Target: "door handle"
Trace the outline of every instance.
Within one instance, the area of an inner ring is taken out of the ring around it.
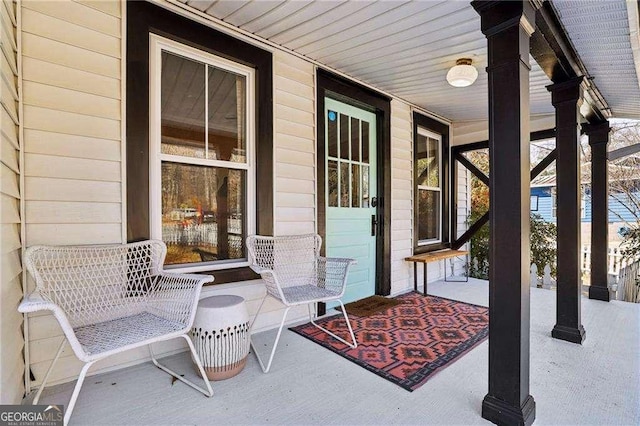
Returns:
[[[377,207],[378,203],[378,201],[377,197],[372,197],[371,200],[371,207]]]
[[[378,222],[377,221],[376,215],[371,215],[371,236],[376,236],[376,231]]]

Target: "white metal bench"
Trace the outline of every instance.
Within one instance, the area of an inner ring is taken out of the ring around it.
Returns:
[[[64,423],[68,422],[88,369],[96,362],[109,356],[142,346],[148,345],[152,361],[159,368],[181,381],[210,397],[213,393],[198,356],[188,335],[193,322],[199,297],[203,284],[214,280],[212,276],[168,273],[162,270],[167,248],[163,242],[154,240],[122,245],[81,246],[33,246],[26,251],[25,263],[36,284],[36,290],[22,301],[18,310],[24,313],[48,310],[52,312],[60,324],[65,336],[32,402],[37,404],[51,372],[67,340],[78,358],[86,364],[82,369],[65,414]],[[198,386],[158,363],[152,351],[151,343],[182,337],[187,341],[193,358],[206,385],[206,389]]]

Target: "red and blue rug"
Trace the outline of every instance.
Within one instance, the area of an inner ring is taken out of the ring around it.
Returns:
[[[290,328],[295,332],[309,339],[409,391],[417,389],[436,373],[454,362],[483,341],[488,337],[488,308],[435,296],[426,296],[416,293],[409,293],[396,297],[402,303],[385,311],[366,317],[349,316],[358,344],[357,348],[353,349],[328,335],[309,323]],[[316,321],[321,325],[349,341],[350,337],[342,313]]]

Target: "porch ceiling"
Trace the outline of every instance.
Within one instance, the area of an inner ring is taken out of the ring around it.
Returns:
[[[265,39],[454,121],[482,120],[487,118],[487,76],[483,70],[487,65],[486,39],[480,31],[480,18],[467,1],[433,1],[265,0],[261,1],[179,0],[190,7]],[[590,1],[585,4],[572,0],[555,0],[554,4],[571,40],[612,110],[613,115],[619,117],[640,118],[640,86],[636,70],[640,67],[640,58],[634,57],[628,29],[638,20],[628,20],[626,0]],[[554,113],[546,87],[551,81],[531,57],[531,115]],[[446,71],[461,57],[471,57],[480,74],[476,83],[466,88],[452,88],[445,80]],[[636,29],[632,36],[638,38]]]
[[[636,49],[640,49],[640,36],[638,32],[638,7],[630,1],[618,0],[577,2],[556,0],[553,4],[564,27],[591,76],[609,104],[613,116],[624,118],[640,118],[640,88],[638,72],[640,68],[640,50],[636,51],[635,59],[632,44],[633,38]]]
[[[359,80],[454,121],[487,119],[487,76],[483,70],[487,64],[486,37],[480,32],[480,18],[467,1],[351,1],[346,0],[306,1],[276,0],[244,1],[180,0],[189,6],[307,57]],[[551,83],[539,66],[531,58],[531,114],[553,114],[549,93],[544,87]],[[445,75],[458,58],[469,57],[479,71],[479,78],[472,86],[465,88],[453,88],[446,82]]]

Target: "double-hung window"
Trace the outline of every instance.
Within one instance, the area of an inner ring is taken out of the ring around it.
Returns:
[[[150,223],[152,238],[162,239],[167,245],[168,251],[165,263],[168,267],[188,271],[211,270],[248,265],[244,242],[247,235],[255,233],[255,121],[254,112],[255,86],[253,69],[197,49],[151,34],[150,39]]]
[[[442,136],[419,126],[417,128],[415,162],[416,172],[417,198],[416,202],[418,223],[417,222],[418,231],[417,236],[419,245],[427,245],[442,242],[442,204],[443,200],[442,181]]]

